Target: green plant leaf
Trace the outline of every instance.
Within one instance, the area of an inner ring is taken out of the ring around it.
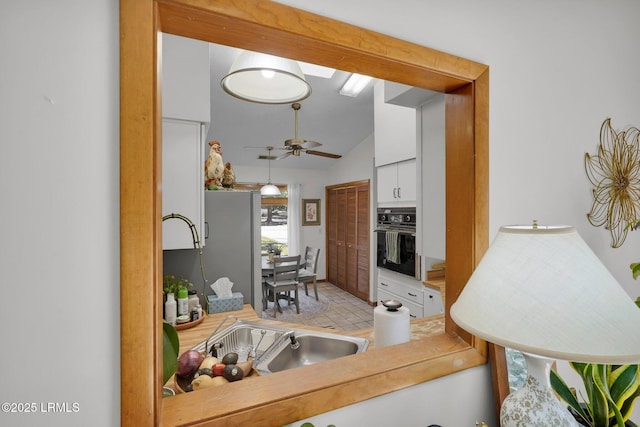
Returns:
[[[591,406],[594,426],[609,426],[609,410],[608,387],[606,379],[606,374],[607,366],[600,364],[587,364],[585,371],[585,388],[587,392],[590,408]]]
[[[173,326],[165,321],[163,321],[163,385],[167,382],[175,372],[177,368],[177,362],[179,350],[179,340],[177,332]]]
[[[555,370],[550,370],[550,380],[551,386],[555,393],[577,413],[585,420],[589,419],[587,414],[574,395],[571,390],[564,381]]]
[[[611,373],[610,384],[611,395],[616,405],[620,410],[622,416],[625,422],[629,417],[633,409],[633,402],[640,394],[640,365],[621,365],[614,368]]]
[[[636,279],[640,274],[640,263],[637,262],[635,263],[630,264],[630,267],[632,271],[633,278]]]

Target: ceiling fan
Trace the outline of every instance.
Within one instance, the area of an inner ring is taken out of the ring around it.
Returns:
[[[265,148],[269,150],[283,150],[287,152],[276,157],[270,155],[266,156],[262,155],[258,156],[259,159],[280,160],[290,156],[300,156],[301,151],[307,154],[337,159],[343,157],[340,155],[324,152],[310,149],[322,145],[321,143],[314,141],[309,141],[298,137],[298,112],[301,107],[301,103],[292,103],[292,109],[294,110],[295,120],[295,129],[294,138],[285,140],[284,147],[245,147],[248,148]]]

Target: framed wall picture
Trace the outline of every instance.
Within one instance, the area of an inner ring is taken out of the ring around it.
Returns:
[[[302,225],[305,226],[316,225],[320,225],[320,199],[302,199]]]

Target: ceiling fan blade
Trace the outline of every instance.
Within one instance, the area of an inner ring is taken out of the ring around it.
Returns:
[[[308,154],[337,159],[343,157],[340,155],[329,153],[312,150],[306,150],[304,151]]]
[[[293,152],[289,151],[288,152],[281,155],[276,158],[276,160],[280,160],[290,156],[292,153]]]
[[[260,155],[256,158],[263,160],[277,160],[278,158],[277,156],[261,155]]]

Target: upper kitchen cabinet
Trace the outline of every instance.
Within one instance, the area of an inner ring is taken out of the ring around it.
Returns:
[[[210,63],[209,44],[205,42],[162,33],[162,116],[167,118],[178,119],[209,123],[211,119],[210,92]]]
[[[388,102],[387,92],[392,92],[395,87],[384,81],[377,81],[374,87],[374,119],[375,141],[375,165],[379,166],[416,158],[416,146],[418,138],[417,113],[415,108],[392,104]]]
[[[377,198],[378,206],[382,207],[395,206],[416,206],[417,195],[416,160],[412,159],[395,163],[377,167]]]
[[[194,248],[194,243],[189,222],[194,224],[201,242],[204,242],[204,156],[206,132],[210,121],[210,80],[209,47],[208,43],[195,40],[166,34],[162,34],[162,117],[162,215],[177,214],[188,219],[173,218],[163,221],[163,249],[181,249]]]

